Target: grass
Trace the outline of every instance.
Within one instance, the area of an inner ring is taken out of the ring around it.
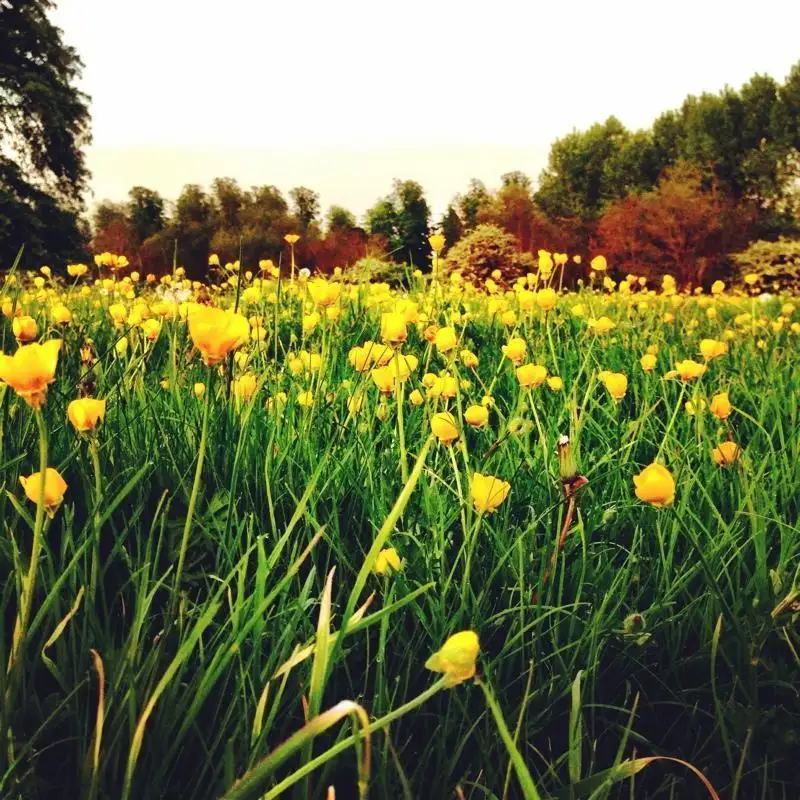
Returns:
[[[48,462],[63,474],[69,489],[53,520],[46,519],[21,668],[2,673],[6,740],[0,760],[0,796],[12,798],[218,798],[335,796],[512,798],[655,797],[796,798],[800,714],[799,396],[798,312],[739,292],[713,297],[583,289],[561,295],[553,312],[525,311],[526,295],[488,296],[455,284],[432,288],[418,277],[407,295],[379,286],[345,285],[333,305],[340,313],[303,330],[303,315],[314,311],[306,283],[251,282],[212,292],[216,303],[259,318],[264,337],[218,368],[207,369],[194,349],[178,304],[157,297],[155,287],[116,279],[108,287],[48,281],[40,288],[14,271],[2,295],[37,320],[40,339],[63,338],[57,375],[41,413],[48,436]],[[36,417],[10,387],[0,388],[0,575],[0,653],[7,664],[37,513],[17,481],[40,468]],[[418,304],[403,351],[420,359],[408,381],[385,396],[347,361],[350,348],[380,337],[380,313]],[[450,688],[422,666],[450,635],[467,628],[479,634],[478,678]],[[527,341],[527,360],[564,379],[564,390],[522,389],[500,348],[515,334]],[[676,500],[667,508],[650,507],[634,495],[632,477],[658,457],[676,477]],[[576,491],[574,515],[567,525],[556,442],[567,433],[587,484]],[[664,378],[677,361],[698,356],[699,340],[726,339],[730,349],[693,382]],[[65,409],[83,391],[107,400],[106,418],[92,437],[76,435]],[[469,498],[473,471],[510,482],[511,494],[493,513],[478,513]],[[449,323],[480,362],[474,371],[424,338],[425,327]],[[408,401],[425,373],[447,372],[461,382],[456,397]],[[458,420],[460,439],[446,447],[431,436],[430,417],[446,407]],[[735,409],[726,422],[684,408],[727,390]],[[136,296],[163,320],[155,342],[130,318]],[[463,411],[489,393],[494,400],[486,429],[469,429]],[[625,398],[615,403],[598,377],[600,370],[622,371],[630,380]],[[718,468],[710,451],[729,436],[742,447],[738,463]],[[405,562],[397,574],[375,575],[378,552],[391,545]],[[248,373],[257,377],[254,395],[240,398],[228,382]],[[321,355],[321,368],[309,373],[290,358],[301,350]],[[608,334],[593,333],[586,321],[604,313],[617,324]],[[638,360],[650,345],[658,345],[657,368],[646,374]],[[52,322],[55,301],[72,309],[68,326]],[[127,322],[116,328],[107,307],[123,303]],[[4,319],[3,351],[14,350],[10,319]],[[515,310],[516,324],[503,325],[502,311]],[[310,408],[297,403],[304,390],[314,393]],[[347,400],[364,393],[361,410]]]

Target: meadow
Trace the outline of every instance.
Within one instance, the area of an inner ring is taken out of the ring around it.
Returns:
[[[0,797],[37,798],[461,798],[796,798],[800,792],[800,575],[799,300],[761,292],[757,281],[686,293],[669,278],[610,277],[609,264],[540,252],[536,271],[508,285],[498,272],[474,286],[455,274],[409,272],[406,288],[256,265],[216,265],[207,284],[188,280],[180,268],[158,279],[134,273],[124,258],[101,253],[92,265],[69,265],[66,276],[10,270],[2,286],[0,381],[0,657]]]

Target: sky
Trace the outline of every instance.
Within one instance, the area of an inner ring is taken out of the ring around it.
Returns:
[[[54,19],[86,64],[80,87],[90,95],[94,138],[86,156],[92,175],[90,204],[104,199],[123,200],[132,185],[145,185],[174,200],[186,182],[208,186],[214,177],[235,177],[243,186],[273,184],[285,192],[300,184],[319,191],[323,210],[332,204],[344,205],[359,215],[390,190],[394,178],[419,180],[436,215],[474,176],[495,187],[502,173],[518,168],[535,178],[545,166],[552,140],[615,114],[629,128],[647,127],[662,111],[679,106],[686,95],[740,86],[758,71],[782,81],[800,57],[800,0],[711,0],[633,1],[454,0],[301,0],[279,3],[267,0],[59,0]]]

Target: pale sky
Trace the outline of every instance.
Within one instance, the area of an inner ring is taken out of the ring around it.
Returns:
[[[648,126],[661,111],[679,106],[686,95],[739,86],[758,71],[782,81],[800,56],[800,0],[606,0],[492,0],[483,3],[470,0],[294,0],[59,0],[55,20],[86,63],[82,88],[91,95],[94,143],[88,153],[94,199],[123,200],[132,184],[145,185],[174,200],[186,182],[208,185],[214,177],[234,177],[244,186],[273,183],[285,192],[299,184],[319,191],[324,211],[331,204],[344,205],[360,215],[399,178],[420,181],[437,216],[473,176],[495,187],[502,173],[517,168],[537,178],[553,139],[614,115],[630,128]]]

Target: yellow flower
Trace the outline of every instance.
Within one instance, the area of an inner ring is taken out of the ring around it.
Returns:
[[[507,344],[502,346],[503,355],[515,364],[521,363],[525,356],[526,352],[526,342],[520,338],[511,338]]]
[[[662,465],[654,462],[633,478],[636,496],[641,500],[658,508],[669,506],[673,503],[675,494],[675,482],[671,473]]]
[[[452,414],[448,412],[440,412],[432,416],[431,423],[431,430],[440,442],[444,444],[449,444],[458,438],[459,435],[456,421]]]
[[[646,372],[652,371],[655,367],[657,362],[657,358],[655,354],[650,353],[646,353],[640,358],[640,362],[642,369]]]
[[[551,288],[546,288],[539,290],[536,294],[536,303],[540,309],[546,312],[552,310],[555,306],[557,302],[557,293]]]
[[[744,280],[747,285],[752,286],[758,282],[759,278],[758,274],[753,273],[749,273],[744,276]]]
[[[708,338],[701,340],[699,347],[701,354],[706,361],[725,355],[728,351],[728,347],[727,343]]]
[[[422,394],[418,389],[414,389],[409,396],[409,401],[413,406],[417,407],[423,404],[424,398]]]
[[[104,420],[106,405],[106,401],[92,398],[83,398],[74,400],[68,405],[67,414],[69,420],[77,432],[88,432],[94,429],[100,421]]]
[[[44,478],[44,507],[48,515],[52,518],[62,502],[68,487],[60,473],[52,467],[47,467]],[[19,480],[29,500],[34,503],[38,503],[42,485],[42,477],[40,472],[36,472],[27,477],[20,476]]]
[[[116,327],[123,327],[127,319],[127,310],[123,304],[119,303],[116,303],[109,306],[108,310]]]
[[[196,398],[200,399],[204,396],[206,389],[205,383],[200,382],[196,382],[193,386],[193,392]]]
[[[472,405],[467,408],[464,413],[464,420],[471,426],[477,428],[485,426],[488,421],[489,414],[487,408],[481,405]]]
[[[315,311],[310,314],[303,315],[302,322],[302,330],[307,333],[310,332],[316,328],[320,321],[320,314]]]
[[[235,380],[232,387],[234,397],[238,400],[245,402],[249,401],[255,393],[257,386],[256,376],[251,373],[246,373]]]
[[[627,392],[628,382],[627,376],[621,373],[606,373],[603,379],[606,388],[614,400],[621,400]]]
[[[59,303],[52,308],[51,313],[52,320],[55,324],[64,325],[71,323],[72,319],[72,314],[68,308],[64,305]]]
[[[48,385],[54,381],[61,341],[55,338],[42,344],[32,344],[20,346],[12,356],[0,354],[0,380],[7,384],[34,409],[40,408],[45,401]]]
[[[70,276],[75,278],[83,276],[87,272],[88,268],[85,264],[68,264],[67,267],[67,271]]]
[[[210,367],[220,363],[232,351],[248,341],[250,330],[249,322],[243,315],[204,305],[195,305],[188,311],[188,320],[189,332],[193,342],[199,351],[205,363]]]
[[[563,390],[564,384],[562,378],[558,376],[554,376],[547,378],[547,384],[550,389],[554,392],[558,392]]]
[[[151,341],[155,341],[158,337],[160,331],[161,325],[159,321],[154,319],[148,319],[141,324],[141,328],[146,338]]]
[[[123,357],[127,353],[128,345],[128,341],[125,337],[116,342],[114,349],[118,356]]]
[[[445,245],[445,237],[441,234],[434,234],[429,237],[429,242],[432,249],[437,255],[441,252]]]
[[[38,327],[36,322],[31,316],[22,316],[13,318],[12,327],[15,338],[21,343],[27,343],[32,341],[38,336]]]
[[[607,270],[607,262],[606,258],[602,255],[597,255],[590,261],[590,266],[593,271],[600,272]]]
[[[376,575],[382,576],[388,573],[395,572],[399,572],[402,568],[402,562],[395,548],[385,548],[379,552],[374,565],[373,570]]]
[[[396,379],[403,381],[407,380],[410,375],[415,371],[418,365],[418,358],[412,354],[404,355],[398,353],[394,355],[386,366],[391,370]]]
[[[598,319],[589,319],[588,324],[589,328],[598,334],[604,334],[614,329],[616,325],[608,316],[602,316]]]
[[[533,364],[527,364],[517,368],[515,372],[520,386],[524,388],[535,388],[541,385],[547,376],[547,370],[544,366]]]
[[[435,340],[435,345],[440,352],[448,352],[456,347],[459,340],[453,327],[448,326],[439,329],[436,333]]]
[[[740,447],[733,441],[727,441],[722,443],[716,448],[712,449],[712,460],[719,466],[728,466],[734,463],[739,459],[740,453]]]
[[[284,236],[284,239],[288,244],[292,245],[296,244],[300,240],[300,236],[296,234],[288,234]]]
[[[572,315],[576,317],[581,318],[586,315],[586,306],[581,303],[577,303],[576,305],[572,306],[571,311]]]
[[[460,350],[460,358],[463,365],[469,369],[472,369],[477,367],[479,363],[479,359],[474,353],[466,349]]]
[[[691,399],[685,403],[685,407],[686,413],[690,416],[696,416],[698,412],[703,412],[706,408],[707,405],[704,399],[700,398],[696,405]]]
[[[312,406],[314,401],[314,395],[312,391],[307,390],[302,392],[298,394],[297,399],[297,403],[302,407],[307,408]]]
[[[721,280],[715,280],[711,287],[711,291],[712,295],[719,295],[725,292],[725,283]]]
[[[395,391],[396,370],[388,365],[375,368],[371,372],[371,376],[375,384],[380,391],[385,394],[391,394]]]
[[[704,364],[701,364],[690,359],[686,359],[676,364],[676,370],[682,381],[689,381],[698,378],[703,375],[707,368]]]
[[[728,392],[723,392],[715,395],[712,399],[710,405],[710,409],[711,413],[721,420],[727,420],[733,409],[729,399]]]
[[[384,341],[391,344],[399,344],[405,342],[407,338],[407,322],[404,314],[396,312],[387,312],[382,314],[381,321],[381,335]]]
[[[323,278],[316,278],[308,283],[308,291],[312,300],[317,306],[322,307],[332,306],[339,298],[341,290],[341,283],[332,283]]]
[[[431,671],[444,674],[445,678],[445,684],[449,687],[455,686],[473,677],[476,672],[476,660],[480,650],[478,635],[472,630],[460,632],[448,638],[440,650],[431,656],[425,663],[425,668]]]
[[[472,500],[475,508],[478,512],[493,513],[507,497],[511,487],[509,483],[496,477],[481,474],[476,472],[472,477],[470,487]]]

